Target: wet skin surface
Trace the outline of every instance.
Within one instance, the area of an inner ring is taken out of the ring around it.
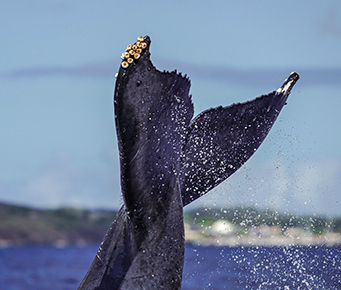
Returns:
[[[184,238],[183,207],[200,197],[230,176],[248,160],[264,140],[285,103],[293,86],[299,78],[298,73],[292,73],[278,90],[244,103],[210,109],[203,112],[193,119],[193,105],[189,94],[190,82],[188,78],[176,72],[159,72],[150,61],[150,37],[141,37],[122,54],[122,62],[117,77],[114,96],[115,120],[120,154],[122,191],[124,203],[108,231],[89,270],[78,289],[180,289],[184,259]]]

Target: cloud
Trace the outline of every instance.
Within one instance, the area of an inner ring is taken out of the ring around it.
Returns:
[[[183,63],[162,59],[156,59],[155,63],[157,67],[165,67],[172,68],[177,67],[190,76],[208,80],[212,80],[221,82],[258,87],[275,83],[282,79],[290,74],[291,70],[284,68],[277,68],[241,69],[224,66],[205,66],[198,64]],[[119,65],[116,61],[105,61],[101,62],[74,66],[52,66],[40,67],[22,68],[9,71],[2,74],[3,77],[15,79],[28,78],[66,77],[76,77],[80,78],[89,77],[114,77]],[[333,85],[340,86],[341,72],[341,68],[303,68],[297,67],[296,70],[303,76],[299,83],[302,86],[310,86]]]
[[[337,13],[337,9],[333,8],[328,11],[323,20],[318,23],[318,25],[320,29],[320,31],[327,34],[334,35],[338,37],[341,37],[341,26]]]
[[[239,170],[216,189],[196,202],[195,206],[213,207],[211,206],[228,207],[239,205],[250,206],[254,206],[262,208],[270,208],[282,212],[305,214],[311,213],[336,215],[340,215],[341,194],[340,190],[341,170],[341,160],[334,159],[305,160],[301,161],[297,160],[293,162],[281,157],[264,162],[258,158],[252,158]]]
[[[215,189],[185,209],[199,207],[228,207],[240,205],[274,209],[278,211],[305,214],[311,213],[336,215],[340,215],[341,194],[340,190],[341,170],[341,159],[293,160],[282,155],[265,160],[263,155],[259,154],[252,158],[238,171]],[[59,151],[41,168],[39,172],[22,181],[12,184],[0,182],[0,188],[3,201],[21,204],[26,204],[37,207],[49,207],[72,206],[86,208],[105,208],[118,209],[122,203],[120,188],[118,159],[115,150],[105,148],[98,157],[101,165],[90,168],[82,167],[76,159],[67,152]]]
[[[103,62],[87,64],[76,66],[51,66],[39,67],[21,68],[13,70],[3,74],[4,77],[15,79],[24,78],[53,77],[63,76],[70,77],[114,77],[115,73],[115,68],[119,66],[114,64],[111,60],[106,62]]]
[[[1,200],[11,203],[22,204],[44,208],[52,208],[64,206],[71,206],[85,208],[100,208],[115,209],[120,206],[120,196],[119,173],[117,169],[113,166],[115,159],[112,153],[105,149],[103,154],[94,162],[89,162],[90,164],[99,163],[99,165],[89,168],[80,164],[75,157],[66,151],[57,151],[51,158],[38,172],[22,180],[10,183],[0,179]],[[111,165],[108,161],[103,162],[102,157],[107,160],[111,158]]]
[[[82,174],[81,170],[68,154],[60,151],[42,168],[38,175],[29,180],[22,186],[21,191],[26,193],[27,197],[42,205],[47,204],[51,206],[59,205],[64,203],[68,203],[69,196],[79,191],[79,184],[82,179]]]
[[[341,161],[334,159],[323,159],[306,162],[298,165],[297,169],[296,169],[299,175],[299,184],[301,185],[293,190],[297,200],[301,202],[310,203],[319,210],[324,212],[328,211],[328,208],[332,208],[336,205],[331,204],[335,201],[341,201],[341,193],[339,189],[341,174]]]
[[[227,82],[242,85],[253,86],[258,87],[275,83],[287,76],[291,73],[291,70],[286,68],[270,68],[244,69],[232,68],[224,66],[203,66],[199,64],[193,64],[179,63],[164,61],[159,61],[161,67],[181,67],[181,70],[185,72],[192,77],[197,76],[195,77],[223,82]],[[299,83],[300,86],[310,86],[333,85],[340,86],[341,72],[341,68],[305,68],[295,67],[295,69],[302,77]]]

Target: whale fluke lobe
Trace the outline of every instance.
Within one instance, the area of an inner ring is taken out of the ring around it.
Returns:
[[[292,88],[299,78],[297,73],[292,73],[284,83],[280,92],[276,91],[259,97],[249,102],[234,104],[227,107],[219,107],[207,110],[199,114],[190,124],[186,143],[184,149],[184,157],[182,161],[182,166],[184,171],[183,180],[182,197],[184,206],[193,201],[219,184],[231,175],[245,163],[259,147],[267,135],[282,108],[285,104]]]
[[[121,67],[118,76],[114,96],[115,117],[120,154],[122,191],[128,218],[129,236],[131,245],[132,263],[121,284],[121,289],[137,289],[138,285],[143,285],[147,289],[153,289],[162,283],[173,289],[180,289],[183,263],[184,244],[183,208],[179,182],[180,170],[180,159],[187,133],[188,126],[193,114],[193,106],[189,93],[190,84],[189,79],[175,72],[159,72],[150,61],[149,45],[151,40],[145,36],[146,47],[140,54],[139,58],[130,63],[128,67]]]
[[[139,214],[141,206],[152,211],[149,215],[155,215],[155,211],[163,211],[164,204],[169,194],[169,190],[173,189],[180,173],[180,156],[187,133],[187,129],[193,114],[193,105],[189,95],[190,83],[188,79],[175,72],[159,72],[150,61],[149,47],[150,41],[147,36],[144,43],[148,45],[138,58],[126,68],[121,67],[118,76],[114,96],[115,117],[121,162],[121,181],[124,200],[129,214],[132,218]],[[145,213],[138,219],[143,221]]]
[[[193,104],[189,94],[190,84],[188,77],[176,72],[162,72],[156,69],[150,60],[150,37],[139,37],[134,44],[130,44],[121,55],[122,61],[117,76],[114,95],[115,120],[120,156],[122,193],[124,204],[107,232],[94,260],[78,289],[83,290],[132,289],[180,289],[184,259],[184,238],[183,207],[203,195],[226,179],[251,157],[266,137],[299,77],[297,73],[292,73],[279,89],[267,95],[261,96],[252,101],[206,110],[193,119]]]

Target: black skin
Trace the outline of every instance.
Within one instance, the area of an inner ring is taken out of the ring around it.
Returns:
[[[147,35],[144,40],[147,45],[141,56],[126,68],[120,67],[116,83],[114,97],[115,118],[121,163],[121,180],[124,203],[108,231],[88,272],[79,286],[78,290],[139,289],[180,289],[184,258],[184,238],[183,207],[200,197],[229,177],[248,160],[264,140],[289,96],[291,89],[299,78],[298,73],[292,73],[279,90],[257,98],[249,102],[206,110],[193,119],[193,105],[189,94],[190,82],[188,78],[176,72],[160,72],[151,63],[149,50],[150,40]]]

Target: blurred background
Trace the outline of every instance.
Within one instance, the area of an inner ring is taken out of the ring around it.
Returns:
[[[139,35],[151,37],[151,59],[159,70],[177,70],[190,77],[195,114],[212,107],[246,101],[277,89],[292,71],[297,71],[301,76],[268,137],[252,158],[236,173],[217,188],[189,206],[189,209],[200,207],[218,208],[244,205],[271,209],[282,212],[340,215],[341,193],[341,113],[341,1],[323,1],[312,5],[310,1],[256,1],[252,2],[218,1],[70,1],[15,0],[2,2],[0,15],[0,202],[42,208],[74,207],[78,208],[115,210],[121,206],[119,158],[113,116],[112,99],[115,77],[121,61],[120,55],[129,43],[133,43]]]

